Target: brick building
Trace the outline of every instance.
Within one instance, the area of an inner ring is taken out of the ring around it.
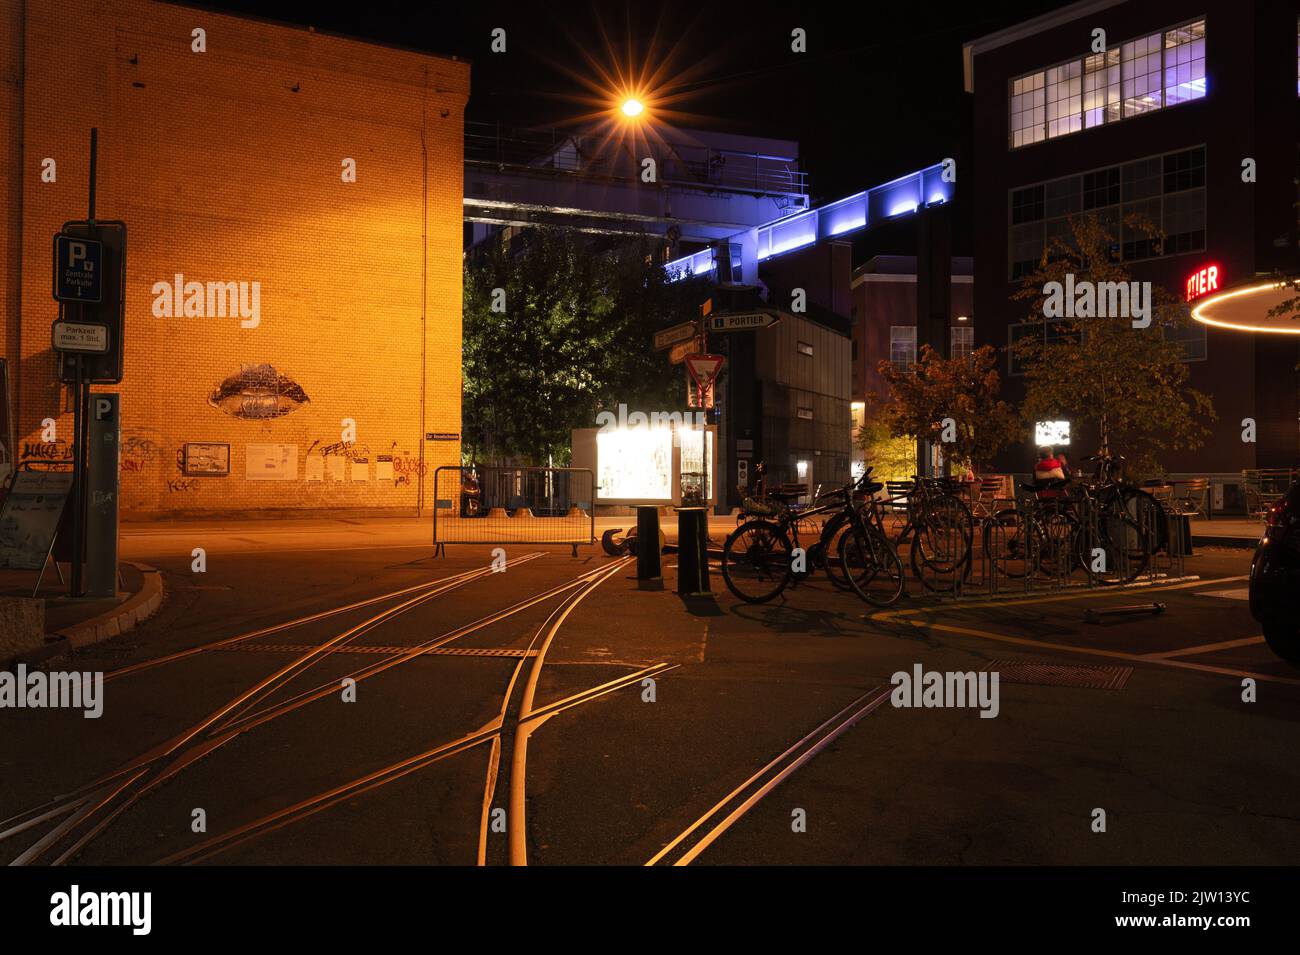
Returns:
[[[125,516],[428,507],[434,468],[459,462],[461,374],[461,264],[463,127],[470,68],[464,62],[148,0],[0,0],[0,349],[13,377],[17,466],[65,458],[73,431],[68,389],[56,384],[49,328],[58,311],[50,291],[50,239],[64,221],[86,216],[89,129],[99,128],[98,217],[128,223],[124,380],[119,387],[123,411],[122,509]],[[208,315],[213,288],[242,291],[245,314]],[[228,475],[192,476],[180,468],[187,444],[209,471],[221,471],[221,447],[228,445]],[[57,421],[56,441],[41,440],[46,417]],[[179,283],[181,295],[169,311],[164,300]],[[355,162],[355,182],[346,182],[347,159]],[[43,179],[52,158],[55,181]]]

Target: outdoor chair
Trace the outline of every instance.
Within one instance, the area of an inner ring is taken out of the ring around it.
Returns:
[[[1210,482],[1206,477],[1176,482],[1172,489],[1174,508],[1173,512],[1181,516],[1194,517],[1198,515],[1209,518],[1209,504]]]

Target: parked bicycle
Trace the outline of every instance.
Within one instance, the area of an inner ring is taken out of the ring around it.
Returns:
[[[812,507],[798,509],[787,502],[780,502],[774,514],[755,516],[739,526],[724,543],[721,570],[727,586],[739,599],[752,603],[766,603],[821,568],[837,586],[846,585],[862,599],[877,606],[887,606],[899,599],[905,586],[902,563],[881,530],[865,521],[863,499],[868,499],[884,486],[870,479],[870,467],[859,480],[814,500]],[[814,517],[833,514],[822,526],[814,544],[804,550],[802,561],[796,561],[796,549],[801,547],[800,529],[807,531]]]
[[[886,508],[905,508],[905,525],[891,541],[891,547],[895,550],[904,543],[910,543],[910,560],[914,575],[930,590],[950,589],[959,575],[969,574],[974,530],[971,510],[957,493],[953,481],[942,478],[929,478],[913,475],[911,486],[901,495],[876,502],[873,507],[877,525],[884,534],[881,512]],[[950,576],[953,583],[941,587],[941,581]]]

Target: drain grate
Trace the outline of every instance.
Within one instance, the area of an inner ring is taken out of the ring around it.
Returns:
[[[986,671],[997,671],[1001,683],[1117,690],[1123,689],[1134,667],[1120,666],[1066,664],[1047,664],[1010,660],[994,660],[986,667]]]
[[[522,658],[535,656],[537,651],[505,648],[434,648],[423,651],[423,655],[444,655]],[[212,650],[224,652],[235,651],[261,651],[301,653],[319,649],[319,645],[298,645],[242,643],[210,648]],[[411,647],[391,646],[350,645],[335,648],[330,652],[394,655],[410,652]]]

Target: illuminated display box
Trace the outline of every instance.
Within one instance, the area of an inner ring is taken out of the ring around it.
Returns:
[[[576,429],[572,433],[572,466],[590,469],[595,477],[595,501],[597,505],[626,506],[642,504],[681,505],[683,483],[689,488],[706,488],[709,505],[716,501],[715,459],[716,425],[701,429],[674,425]]]

